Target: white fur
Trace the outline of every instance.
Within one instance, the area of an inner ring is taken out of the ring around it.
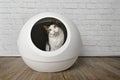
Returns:
[[[63,30],[59,27],[55,26],[57,27],[53,27],[56,25],[52,24],[54,25],[50,25],[49,30],[51,30],[48,35],[49,35],[49,43],[51,47],[51,51],[57,50],[58,49],[63,45],[64,41],[64,35]],[[46,50],[49,51],[49,47],[50,46],[46,45]]]

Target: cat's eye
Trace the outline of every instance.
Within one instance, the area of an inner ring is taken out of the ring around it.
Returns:
[[[56,26],[53,27],[56,28]]]

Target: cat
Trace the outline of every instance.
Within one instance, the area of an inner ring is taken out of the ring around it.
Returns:
[[[63,31],[59,26],[55,24],[51,24],[49,27],[45,26],[43,27],[47,30],[48,34],[49,42],[50,43],[46,44],[46,51],[54,51],[58,49],[63,45],[64,41],[64,35]]]
[[[42,23],[41,22],[37,22],[33,27],[31,33],[31,37],[32,41],[36,47],[44,51],[52,51],[56,50],[61,47],[64,43],[66,39],[67,36],[66,31],[63,24],[62,24],[55,19],[51,19],[51,21]]]

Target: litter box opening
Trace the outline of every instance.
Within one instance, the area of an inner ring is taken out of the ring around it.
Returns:
[[[56,49],[54,50],[55,49],[51,50],[51,45],[55,45],[53,44],[55,43],[51,44],[50,42],[51,38],[50,40],[50,31],[49,31],[50,29],[52,33],[52,31],[50,27],[51,26],[53,26],[54,29],[53,30],[56,28],[58,28],[58,32],[59,32],[59,29],[63,31],[64,37],[63,35],[64,41],[63,39],[62,44],[63,45],[59,46],[58,50],[60,48],[65,44],[67,38],[67,34],[68,34],[67,30],[64,24],[59,20],[55,18],[51,17],[44,17],[46,18],[39,19],[33,26],[31,32],[31,39],[34,45],[39,49],[43,51],[54,51],[58,49]],[[59,34],[59,33],[56,33],[54,36],[60,35]],[[58,41],[59,43],[59,40],[55,40]],[[61,39],[60,37],[59,39]]]

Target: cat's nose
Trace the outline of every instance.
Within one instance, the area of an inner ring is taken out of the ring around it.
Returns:
[[[53,31],[51,31],[50,34],[54,35],[55,32]]]

